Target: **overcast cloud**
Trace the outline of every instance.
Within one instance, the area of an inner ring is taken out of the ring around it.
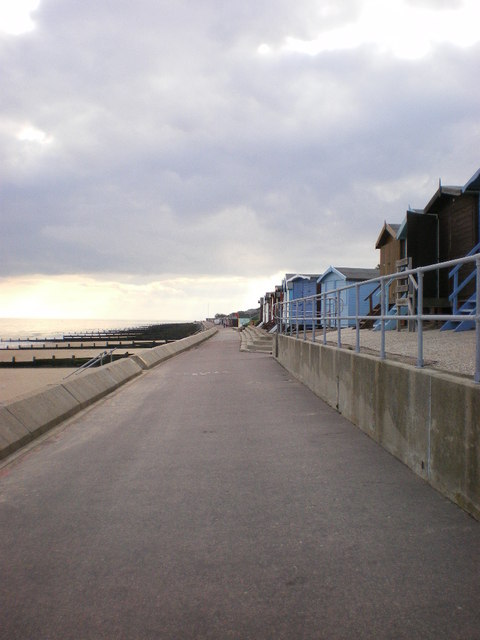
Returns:
[[[330,264],[371,267],[379,261],[374,245],[384,220],[400,223],[408,206],[422,208],[437,188],[439,176],[444,184],[464,184],[480,166],[480,89],[477,80],[480,63],[480,11],[477,0],[231,0],[138,0],[42,0],[29,3],[31,24],[14,25],[8,2],[0,2],[0,69],[0,164],[1,250],[0,315],[78,313],[75,304],[55,306],[68,285],[92,314],[181,317],[250,306],[285,272],[323,272]],[[46,282],[55,289],[39,303],[37,294]]]

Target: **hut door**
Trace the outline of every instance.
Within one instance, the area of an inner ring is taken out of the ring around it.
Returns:
[[[411,260],[412,268],[438,263],[438,221],[437,216],[428,214],[407,212],[407,258]],[[434,298],[438,297],[438,279],[437,272],[432,271],[425,274],[424,281],[424,296],[427,298]]]

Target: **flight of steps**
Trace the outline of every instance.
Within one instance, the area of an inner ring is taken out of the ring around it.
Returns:
[[[240,334],[241,336],[241,343],[240,350],[242,351],[267,353],[271,354],[273,349],[273,342],[274,338],[273,335],[266,333],[265,331],[254,326],[249,325],[242,330]]]

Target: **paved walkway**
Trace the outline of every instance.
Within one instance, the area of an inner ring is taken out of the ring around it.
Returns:
[[[135,380],[75,418],[0,471],[0,640],[73,639],[214,640],[463,639],[480,638],[480,524],[449,502],[297,382],[268,355],[239,352],[239,334],[227,329],[194,350],[181,354]]]

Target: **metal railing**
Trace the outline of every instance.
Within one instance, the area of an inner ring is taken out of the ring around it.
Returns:
[[[460,293],[465,287],[475,276],[475,271],[468,275],[463,281],[459,283],[459,272],[463,264],[457,264],[448,274],[449,279],[453,279],[453,290],[448,299],[452,302],[452,310],[455,315],[459,310],[458,297]],[[469,256],[478,253],[480,250],[480,242],[467,254]],[[478,289],[478,279],[477,281],[477,291]]]
[[[76,375],[81,372],[96,365],[99,362],[99,366],[103,366],[104,360],[110,355],[110,362],[112,362],[112,356],[113,352],[118,348],[115,347],[109,351],[104,351],[93,358],[76,369],[65,377],[64,379],[66,379],[73,375]]]
[[[323,330],[323,344],[327,344],[327,327],[337,328],[337,346],[342,347],[342,328],[353,325],[356,331],[355,352],[360,353],[360,325],[362,321],[367,320],[378,322],[380,331],[380,359],[386,359],[385,338],[387,321],[406,322],[413,322],[417,333],[417,351],[416,366],[420,368],[424,367],[423,342],[424,322],[428,321],[449,322],[463,322],[467,320],[475,324],[475,365],[474,382],[480,384],[480,253],[463,258],[421,267],[383,276],[349,285],[308,297],[276,303],[274,312],[279,334],[287,334],[299,338],[301,326],[303,334],[303,340],[307,340],[307,329],[311,330],[311,339],[315,343],[317,330]],[[455,313],[451,314],[424,313],[424,274],[463,265],[474,264],[476,310],[468,315]],[[388,289],[391,282],[408,277],[416,283],[416,312],[411,314],[409,309],[403,315],[392,316],[388,301]],[[363,316],[360,312],[360,289],[366,285],[377,283],[380,287],[380,315],[370,313]],[[355,292],[355,315],[348,315],[345,311],[345,299],[352,288]],[[307,307],[312,312],[306,313]]]

